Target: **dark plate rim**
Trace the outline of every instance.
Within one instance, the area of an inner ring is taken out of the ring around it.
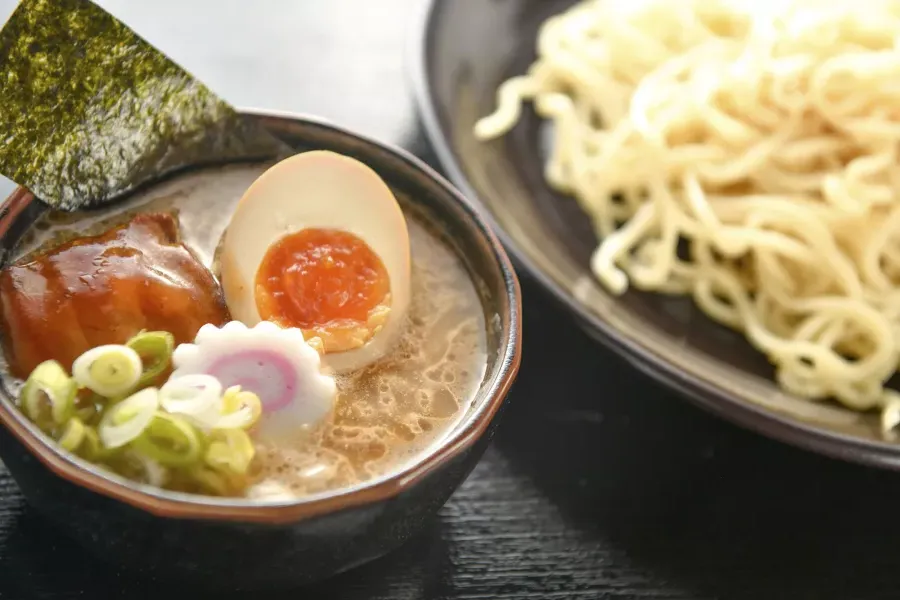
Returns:
[[[34,426],[5,398],[0,403],[0,424],[46,467],[56,475],[74,484],[159,517],[278,524],[291,523],[360,506],[375,504],[397,496],[419,483],[470,448],[489,431],[489,427],[506,401],[521,362],[521,291],[514,268],[504,249],[479,211],[447,180],[409,152],[334,124],[325,119],[290,112],[240,107],[239,112],[263,120],[302,123],[345,138],[360,141],[372,150],[392,156],[437,184],[465,213],[466,226],[484,238],[490,250],[490,260],[499,268],[504,287],[506,314],[501,315],[501,341],[495,373],[486,373],[483,403],[423,459],[385,477],[354,487],[290,501],[262,504],[242,499],[227,499],[173,492],[131,482],[121,477],[108,475],[46,441]],[[0,236],[4,235],[10,225],[35,197],[25,189],[18,186],[0,205]]]
[[[900,446],[830,431],[775,412],[751,402],[739,399],[714,383],[681,370],[638,341],[624,337],[612,326],[569,293],[531,260],[514,238],[502,226],[466,176],[440,123],[434,99],[428,64],[432,32],[436,25],[435,13],[442,3],[451,0],[425,0],[414,22],[407,50],[407,70],[422,124],[429,142],[447,176],[467,198],[478,204],[482,213],[516,264],[542,287],[568,312],[575,316],[580,325],[590,336],[615,352],[652,379],[676,391],[693,403],[726,420],[782,442],[838,459],[900,471]]]

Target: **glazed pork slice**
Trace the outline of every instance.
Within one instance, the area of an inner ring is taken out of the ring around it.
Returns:
[[[126,224],[96,236],[73,240],[31,259],[7,267],[0,272],[0,303],[4,350],[13,375],[24,379],[41,361],[55,359],[69,370],[75,358],[90,348],[105,344],[123,343],[142,330],[162,330],[172,332],[177,343],[190,342],[201,326],[207,323],[221,325],[228,321],[228,312],[219,286],[212,274],[180,241],[178,222],[172,214],[140,214]]]

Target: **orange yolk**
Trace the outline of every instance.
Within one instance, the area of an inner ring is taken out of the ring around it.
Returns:
[[[320,337],[325,351],[341,351],[361,346],[378,331],[388,312],[390,285],[389,276],[381,260],[365,242],[353,234],[337,230],[311,228],[287,235],[269,247],[256,274],[255,299],[260,317],[286,327],[300,327],[310,337]]]

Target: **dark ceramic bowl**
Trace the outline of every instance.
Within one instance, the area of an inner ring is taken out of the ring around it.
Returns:
[[[129,482],[60,451],[16,409],[7,384],[0,399],[0,456],[32,505],[101,559],[135,568],[145,575],[186,577],[219,587],[236,588],[281,587],[323,578],[379,557],[402,543],[441,507],[474,466],[487,445],[519,365],[521,340],[520,286],[505,253],[481,217],[451,185],[412,156],[324,123],[291,116],[256,113],[252,114],[297,150],[327,149],[355,157],[371,166],[389,183],[402,205],[451,244],[467,267],[479,291],[487,323],[488,363],[483,380],[470,410],[432,453],[401,471],[358,487],[276,505],[167,492]],[[18,189],[0,208],[0,244],[4,263],[44,208],[26,190]],[[192,228],[203,234],[203,223],[192,217]],[[239,197],[243,189],[229,191]]]
[[[520,122],[506,137],[483,144],[471,133],[476,120],[494,111],[497,86],[510,76],[523,73],[534,60],[537,30],[544,19],[574,4],[571,0],[429,0],[424,8],[412,50],[413,81],[425,129],[447,173],[466,196],[480,203],[521,271],[537,280],[573,314],[591,336],[616,350],[646,374],[715,413],[766,435],[832,456],[893,468],[900,468],[900,445],[882,440],[877,415],[856,413],[835,405],[814,404],[781,392],[774,383],[772,367],[742,336],[709,320],[689,300],[631,291],[622,297],[612,296],[596,282],[589,269],[589,258],[598,243],[588,218],[574,201],[552,191],[543,180],[544,148],[541,121],[528,106]]]

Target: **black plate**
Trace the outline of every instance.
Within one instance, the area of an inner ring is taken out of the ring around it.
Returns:
[[[608,293],[593,278],[587,260],[598,243],[587,217],[573,200],[555,193],[544,183],[541,122],[529,108],[509,136],[483,144],[471,132],[475,121],[493,111],[497,86],[511,75],[522,74],[535,57],[535,38],[541,21],[573,4],[572,0],[430,0],[420,21],[414,51],[414,81],[424,126],[446,171],[462,192],[483,206],[520,269],[536,279],[572,312],[592,336],[628,358],[639,369],[711,411],[777,439],[840,458],[900,469],[900,446],[883,439],[876,414],[860,414],[832,404],[815,404],[784,393],[774,384],[772,366],[737,333],[711,322],[689,300],[631,291],[619,298]]]

